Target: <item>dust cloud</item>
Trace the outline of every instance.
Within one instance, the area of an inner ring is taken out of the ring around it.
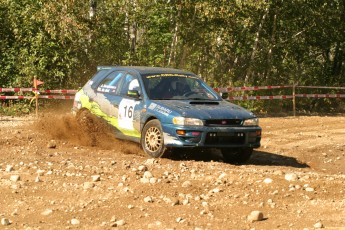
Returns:
[[[101,149],[120,151],[126,154],[136,154],[145,155],[139,144],[117,139],[114,136],[114,129],[104,121],[89,112],[85,110],[80,112],[75,116],[71,114],[59,114],[43,113],[37,121],[34,126],[36,130],[47,135],[51,139],[64,141],[75,145],[93,147]]]

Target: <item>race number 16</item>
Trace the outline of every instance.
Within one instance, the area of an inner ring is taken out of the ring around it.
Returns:
[[[134,113],[134,109],[137,102],[136,102],[133,100],[124,99],[120,102],[119,106],[118,117],[118,123],[119,127],[125,129],[132,130],[134,129],[133,125]]]
[[[133,117],[133,106],[127,106],[127,105],[123,107],[124,109],[124,117],[131,118]]]

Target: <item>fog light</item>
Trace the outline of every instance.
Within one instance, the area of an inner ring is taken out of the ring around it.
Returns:
[[[176,130],[176,133],[179,135],[185,135],[186,133],[186,131],[184,130]]]
[[[192,131],[192,136],[198,136],[202,133],[200,132],[194,131],[193,133]]]

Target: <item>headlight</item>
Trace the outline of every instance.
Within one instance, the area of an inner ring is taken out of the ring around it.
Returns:
[[[174,117],[172,121],[173,121],[173,124],[177,125],[181,125],[198,126],[203,126],[203,121],[199,119],[192,118],[178,117]]]
[[[245,120],[244,119],[243,126],[258,126],[259,124],[259,119],[257,118],[254,118]]]

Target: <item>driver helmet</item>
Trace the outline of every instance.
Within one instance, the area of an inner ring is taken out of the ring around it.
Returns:
[[[138,90],[139,92],[139,83],[137,79],[135,79],[131,81],[128,88],[130,90]]]

